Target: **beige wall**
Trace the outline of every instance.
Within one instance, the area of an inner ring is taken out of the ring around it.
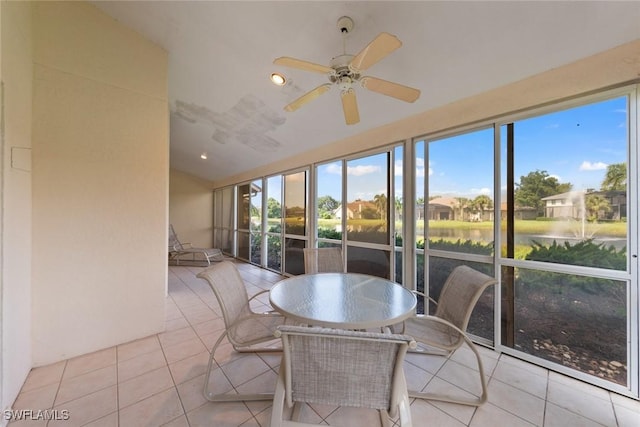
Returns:
[[[101,349],[161,331],[164,326],[164,308],[167,274],[166,252],[168,209],[168,154],[167,56],[164,51],[118,23],[91,5],[83,2],[33,2],[34,77],[33,92],[33,281],[32,289],[33,335],[33,365],[38,366]]]
[[[175,170],[171,170],[169,181],[169,221],[173,226],[181,242],[189,242],[195,247],[212,247],[213,241],[213,192],[211,184],[194,177]]]
[[[4,89],[3,104],[3,116],[0,120],[4,125],[4,132],[0,131],[4,137],[1,142],[0,187],[0,232],[2,244],[0,252],[1,326],[1,330],[0,375],[2,379],[1,400],[2,410],[9,407],[17,395],[31,367],[31,216],[32,212],[31,197],[31,120],[32,100],[31,21],[30,4],[25,2],[2,2],[0,6],[1,61],[0,70]]]

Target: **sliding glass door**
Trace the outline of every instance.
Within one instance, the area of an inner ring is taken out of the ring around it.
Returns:
[[[455,267],[464,263],[494,277],[494,235],[495,225],[494,136],[493,127],[474,129],[454,135],[428,140],[417,141],[416,147],[417,165],[422,165],[422,184],[416,187],[425,191],[418,195],[416,228],[424,233],[417,241],[418,248],[425,250],[418,255],[418,274],[427,275],[419,278],[417,289],[436,301],[448,276]],[[494,288],[488,288],[480,298],[472,315],[468,328],[469,332],[489,343],[494,343]],[[429,308],[421,299],[418,310],[425,313],[432,313],[436,310],[433,303]]]
[[[637,236],[629,233],[629,204],[636,181],[630,180],[630,93],[504,123],[500,126],[502,181],[505,186],[505,209],[502,213],[502,230],[500,242],[500,259],[502,283],[502,343],[511,348],[626,387],[629,382],[630,329],[631,279],[629,248],[637,246]]]

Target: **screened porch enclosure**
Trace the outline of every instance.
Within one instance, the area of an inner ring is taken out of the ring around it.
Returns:
[[[478,343],[622,394],[638,397],[638,162],[637,85],[615,89],[441,133],[421,136],[343,158],[321,159],[316,163],[215,190],[214,239],[228,254],[287,276],[304,273],[302,253],[305,247],[342,247],[346,270],[388,278],[437,299],[447,276],[456,266],[465,264],[498,278],[500,285],[482,294],[468,328]],[[418,313],[431,313],[435,305],[419,300]]]

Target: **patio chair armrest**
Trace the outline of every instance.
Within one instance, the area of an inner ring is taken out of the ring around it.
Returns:
[[[437,306],[438,302],[432,298],[421,292],[414,290],[410,292],[414,293],[416,295],[420,296],[424,298],[426,298]]]
[[[261,290],[249,298],[249,302],[250,301],[254,299],[258,296],[269,292],[269,290]]]
[[[461,335],[465,341],[470,341],[465,332],[463,331],[455,325],[448,321],[439,317],[438,317],[431,315],[424,315],[420,317],[423,317],[431,321],[442,324],[446,326],[457,333]]]
[[[256,298],[256,297],[269,292],[269,290],[263,290],[256,293],[256,294],[249,298],[249,302]],[[265,312],[260,312],[263,314],[276,314],[280,316],[283,316],[275,310],[273,309],[272,309]]]
[[[238,327],[238,325],[247,320],[253,318],[257,315],[264,318],[271,317],[277,317],[285,319],[283,315],[277,312],[273,311],[268,311],[270,312],[258,313],[252,312],[248,314],[242,316],[238,318],[230,325],[227,328],[228,332]]]

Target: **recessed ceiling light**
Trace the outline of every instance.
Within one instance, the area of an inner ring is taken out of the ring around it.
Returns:
[[[206,160],[207,158],[207,153],[202,153],[200,156],[201,159]]]
[[[275,84],[279,86],[281,86],[285,85],[286,81],[286,79],[282,74],[276,73],[272,73],[270,77],[271,81]]]

